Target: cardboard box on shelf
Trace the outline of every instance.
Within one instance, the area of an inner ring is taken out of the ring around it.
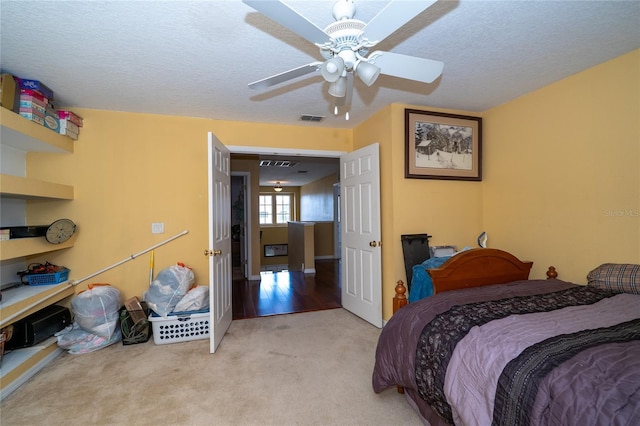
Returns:
[[[39,92],[35,90],[27,89],[20,89],[20,98],[23,99],[27,99],[36,100],[45,105],[49,105],[49,98],[48,98]]]
[[[0,105],[5,108],[17,113],[19,112],[19,105],[20,89],[18,85],[15,80],[13,75],[9,73],[2,73],[0,79],[1,77],[0,90],[1,91],[0,98]]]
[[[56,114],[52,115],[53,114],[46,113],[44,120],[44,126],[54,131],[58,132],[60,126],[59,125],[59,120]]]
[[[62,130],[65,130],[78,134],[80,129],[77,125],[67,119],[60,119],[60,126]]]
[[[76,114],[71,111],[67,110],[58,110],[58,115],[60,119],[66,119],[71,122],[75,124],[79,127],[83,127],[83,119]]]
[[[20,115],[25,118],[32,121],[44,126],[44,116],[36,113],[22,112],[20,112]]]
[[[79,134],[75,132],[73,132],[67,129],[60,127],[59,128],[58,133],[59,133],[68,137],[73,140],[78,140]]]
[[[21,107],[19,111],[21,116],[22,115],[26,118],[31,119],[31,115],[36,115],[44,120],[45,116],[45,114],[44,109],[37,108],[31,107],[32,108],[25,107]]]
[[[44,111],[44,110],[47,105],[48,104],[44,103],[38,99],[30,96],[22,95],[20,97],[20,107],[25,107],[30,108],[34,106],[35,105],[39,107]]]
[[[44,96],[50,100],[54,100],[54,95],[53,91],[41,82],[37,80],[29,79],[18,78],[17,82],[19,85],[20,89],[34,90],[40,93]]]

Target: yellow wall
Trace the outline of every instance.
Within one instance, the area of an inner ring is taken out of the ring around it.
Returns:
[[[156,271],[180,261],[193,268],[198,284],[208,284],[208,262],[203,252],[208,246],[207,177],[207,132],[212,131],[225,145],[295,148],[302,149],[312,146],[331,151],[351,151],[352,130],[324,129],[308,126],[286,126],[92,110],[76,110],[84,119],[85,126],[75,146],[75,153],[69,155],[29,154],[27,173],[31,178],[75,185],[75,200],[68,202],[30,202],[27,208],[28,223],[49,223],[58,218],[68,217],[78,224],[78,238],[74,248],[46,256],[46,260],[71,267],[71,280],[76,280],[137,253],[186,229],[189,233],[155,251]],[[148,286],[148,255],[135,259],[79,285],[79,291],[91,282],[108,282],[119,288],[125,298],[141,294]],[[165,222],[165,234],[151,234],[151,222]],[[253,254],[253,259],[260,260],[259,247]]]
[[[339,182],[339,174],[335,173],[307,184],[300,188],[300,220],[305,221],[332,221],[334,218],[334,184]]]
[[[327,259],[328,258],[335,258],[335,251],[334,247],[335,243],[334,239],[335,227],[335,221],[329,222],[315,222],[314,231],[314,251],[316,259],[321,258]]]
[[[508,250],[521,258],[534,261],[532,277],[541,278],[549,265],[555,265],[562,279],[585,284],[587,272],[603,263],[640,263],[640,49],[613,60],[587,70],[486,112],[484,118],[485,159],[484,164],[484,227],[489,237],[489,246]]]

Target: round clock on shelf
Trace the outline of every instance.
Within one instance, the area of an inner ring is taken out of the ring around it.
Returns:
[[[46,240],[50,243],[55,244],[60,244],[66,242],[72,236],[75,231],[76,227],[75,223],[69,219],[60,219],[53,222],[47,229],[45,235]]]

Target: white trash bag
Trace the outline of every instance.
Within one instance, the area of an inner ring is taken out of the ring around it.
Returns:
[[[174,312],[179,312],[203,310],[209,308],[209,286],[197,286],[190,290],[178,303],[174,308]]]
[[[184,297],[195,282],[195,277],[193,271],[181,263],[177,263],[160,271],[153,282],[151,283],[145,299],[150,309],[159,315],[165,317],[172,312],[180,300]]]
[[[119,317],[119,309],[121,305],[120,298],[120,293],[118,289],[107,284],[90,284],[88,289],[77,294],[71,301],[71,306],[75,316],[75,321],[81,328],[90,333],[108,339],[112,337],[118,325]]]

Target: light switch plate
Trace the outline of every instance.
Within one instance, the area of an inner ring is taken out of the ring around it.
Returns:
[[[164,223],[160,222],[156,222],[158,223],[152,223],[151,232],[154,234],[160,234],[164,233]]]

